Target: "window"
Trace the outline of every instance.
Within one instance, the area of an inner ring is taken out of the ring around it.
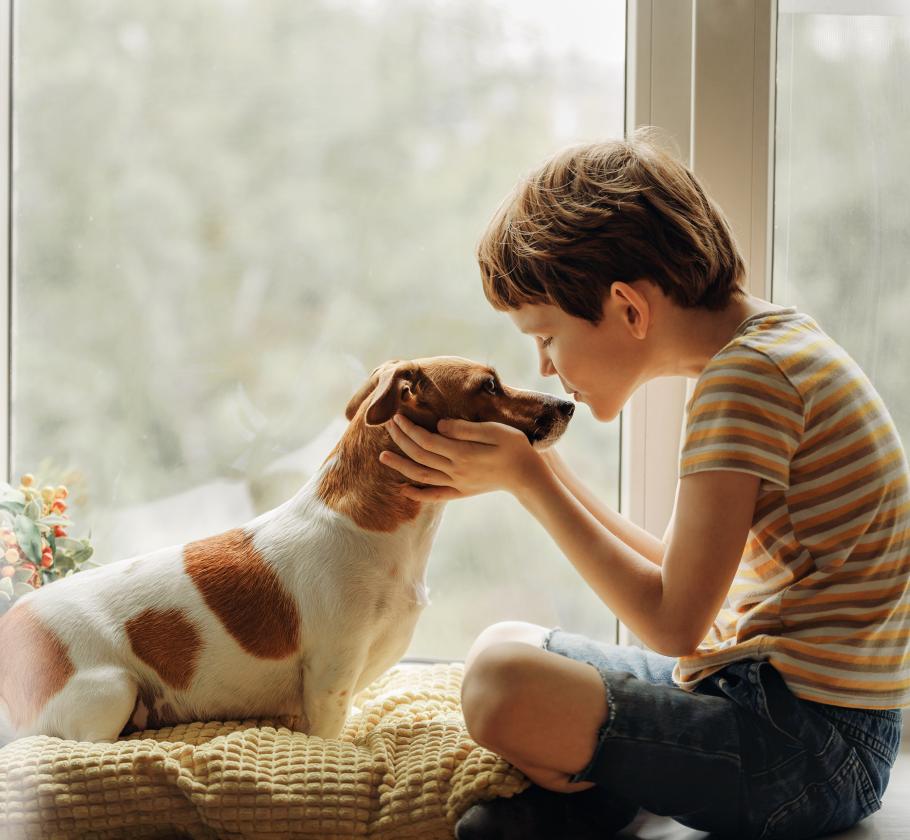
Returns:
[[[910,94],[905,83],[910,73],[910,3],[781,2],[780,3],[777,48],[777,97],[773,272],[773,299],[804,309],[853,356],[878,388],[906,443],[910,440],[910,393],[906,386],[906,360],[910,354],[910,333],[906,325],[910,304],[910,203],[910,173],[906,155],[910,133]]]
[[[235,527],[292,495],[316,469],[344,430],[344,405],[372,368],[386,359],[453,353],[495,364],[506,382],[558,392],[558,382],[538,378],[533,345],[484,301],[472,252],[486,219],[519,176],[561,145],[623,134],[624,3],[568,0],[557,5],[525,0],[235,0],[147,3],[140,0],[31,0],[14,4],[12,290],[11,475],[34,471],[43,480],[70,484],[73,522],[92,537],[98,561],[106,562]],[[509,496],[496,494],[449,505],[428,566],[432,603],[420,620],[410,656],[461,657],[484,625],[519,617],[612,639],[616,622],[543,531]],[[561,449],[570,463],[609,501],[618,501],[619,428],[600,426],[580,410]]]

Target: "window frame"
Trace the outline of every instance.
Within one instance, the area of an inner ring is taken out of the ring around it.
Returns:
[[[626,135],[643,125],[660,126],[678,146],[674,151],[696,174],[727,215],[749,271],[748,291],[766,299],[770,296],[773,235],[774,112],[775,102],[777,0],[627,0],[626,109]],[[620,510],[634,522],[660,538],[673,514],[678,480],[678,458],[686,404],[694,381],[679,377],[655,379],[636,391],[622,413]],[[624,625],[620,624],[620,643],[641,643]]]

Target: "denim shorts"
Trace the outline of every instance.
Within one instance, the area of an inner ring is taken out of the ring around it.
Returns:
[[[671,676],[676,660],[638,647],[613,645],[554,628],[544,641],[543,648],[597,668],[605,686],[608,711],[589,764],[570,781],[592,781],[628,806],[630,822],[639,807],[697,829],[735,838],[808,838],[849,828],[878,809],[900,744],[901,710],[852,709],[802,700],[791,693],[779,672],[768,661],[742,660],[731,664],[700,682],[693,692],[677,687]]]

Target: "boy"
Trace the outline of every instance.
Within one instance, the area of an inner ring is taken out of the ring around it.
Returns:
[[[433,435],[398,415],[388,424],[398,452],[383,452],[380,460],[403,475],[402,494],[425,502],[502,489],[510,492],[543,524],[566,556],[614,613],[653,650],[618,646],[522,622],[503,622],[483,631],[467,655],[462,695],[464,716],[472,737],[516,765],[534,784],[519,796],[476,805],[462,817],[455,832],[459,838],[604,837],[632,819],[639,806],[699,829],[739,838],[807,838],[849,827],[879,808],[900,739],[901,707],[910,704],[908,592],[910,517],[907,462],[894,424],[874,388],[852,359],[805,314],[758,299],[744,291],[745,268],[722,212],[706,195],[691,172],[657,147],[642,129],[630,139],[571,148],[550,158],[501,205],[482,238],[478,254],[486,298],[536,341],[542,375],[553,375],[601,421],[613,420],[636,387],[659,375],[697,376],[681,456],[676,507],[664,541],[655,538],[597,500],[552,452],[537,453],[522,434],[501,424],[443,421]]]

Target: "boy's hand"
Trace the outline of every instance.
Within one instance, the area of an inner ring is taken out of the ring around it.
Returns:
[[[405,484],[401,494],[418,501],[444,501],[496,490],[505,490],[514,494],[528,484],[543,463],[524,434],[511,426],[494,422],[476,422],[447,419],[437,422],[438,435],[428,431],[397,413],[386,425],[391,437],[408,458],[386,450],[380,454],[380,461],[413,481],[433,486],[419,489]]]

